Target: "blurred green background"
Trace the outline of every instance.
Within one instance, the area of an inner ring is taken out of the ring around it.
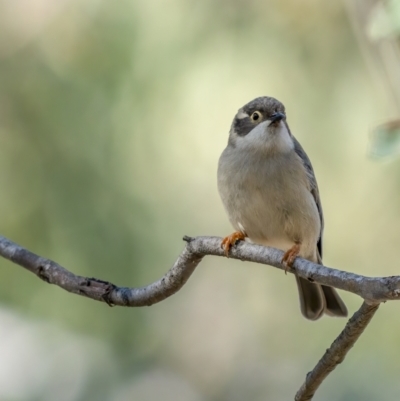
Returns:
[[[344,3],[307,0],[160,1],[46,0],[0,1],[0,233],[39,254],[54,259],[77,274],[104,279],[125,286],[143,286],[163,276],[183,248],[182,235],[226,235],[232,231],[216,190],[217,160],[226,143],[230,123],[238,108],[259,95],[271,95],[285,103],[291,129],[306,149],[316,169],[325,213],[324,263],[328,265],[366,275],[398,275],[400,161],[376,161],[368,158],[369,132],[376,125],[397,115],[396,107],[377,86],[363,56]],[[300,314],[294,280],[275,268],[208,256],[182,290],[173,297],[150,308],[134,309],[112,308],[47,285],[19,267],[0,259],[0,401],[83,401],[100,400],[227,401],[292,399],[307,373],[344,326],[345,320],[324,318],[315,323],[306,321]],[[345,362],[323,384],[314,400],[368,401],[396,399],[400,388],[397,373],[400,304],[384,304]],[[363,300],[342,292],[352,315]]]

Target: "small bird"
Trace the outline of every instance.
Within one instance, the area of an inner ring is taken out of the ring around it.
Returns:
[[[292,134],[287,123],[284,105],[273,97],[259,97],[239,109],[234,119],[230,130],[228,144],[219,159],[218,172],[218,189],[230,221],[236,231],[232,234],[224,238],[221,245],[227,255],[231,247],[238,241],[246,238],[255,243],[280,249],[285,252],[282,261],[289,269],[297,256],[322,265],[322,238],[324,222],[319,192],[314,172],[310,160],[300,144]],[[331,316],[347,317],[347,308],[334,288],[311,282],[296,275],[302,314],[309,320],[317,320],[325,313]]]

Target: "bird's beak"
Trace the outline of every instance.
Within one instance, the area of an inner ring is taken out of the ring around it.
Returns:
[[[274,114],[270,117],[271,124],[277,122],[281,121],[281,120],[286,118],[285,114],[278,112]]]

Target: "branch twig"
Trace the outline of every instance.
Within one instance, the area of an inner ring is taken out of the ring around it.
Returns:
[[[380,304],[370,305],[364,302],[358,311],[351,317],[343,330],[322,357],[312,371],[307,374],[305,381],[295,396],[295,401],[306,401],[311,400],[319,386],[328,375],[331,372],[343,361],[347,353],[353,346],[368,325],[378,308]]]
[[[154,304],[163,300],[174,294],[184,285],[205,255],[224,256],[221,246],[221,237],[183,237],[187,244],[171,269],[159,280],[145,287],[138,288],[120,287],[102,280],[75,275],[55,262],[37,255],[0,235],[0,256],[5,258],[27,269],[46,282],[56,285],[70,292],[113,305],[137,307]],[[400,276],[371,278],[318,265],[297,257],[290,272],[296,271],[298,275],[309,280],[357,294],[371,304],[375,304],[385,301],[399,299],[400,291]],[[283,254],[280,250],[240,241],[233,248],[230,253],[231,258],[271,265],[281,269],[285,268],[281,262]]]

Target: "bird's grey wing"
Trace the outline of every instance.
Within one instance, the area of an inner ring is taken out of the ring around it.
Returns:
[[[302,161],[307,171],[310,184],[310,188],[319,213],[321,224],[321,228],[320,237],[317,243],[317,248],[319,252],[318,264],[322,264],[322,240],[324,224],[322,208],[318,187],[311,163],[307,155],[302,147],[296,139],[292,136],[294,141],[295,151]],[[346,317],[348,313],[346,306],[334,288],[322,285],[321,288],[323,292],[325,306],[324,311],[327,315]],[[315,320],[322,315],[315,312],[313,313],[313,307],[317,310],[312,303],[313,298],[309,291],[302,281],[303,279],[298,278],[299,293],[301,298],[302,313],[309,319]],[[318,308],[318,303],[316,305]]]
[[[293,135],[292,136],[295,148],[295,151],[302,161],[306,169],[308,177],[310,184],[311,192],[315,201],[319,213],[321,224],[321,229],[320,236],[318,241],[317,246],[321,260],[322,258],[322,241],[324,225],[324,221],[322,207],[318,187],[316,179],[311,162],[306,153],[300,144]]]

